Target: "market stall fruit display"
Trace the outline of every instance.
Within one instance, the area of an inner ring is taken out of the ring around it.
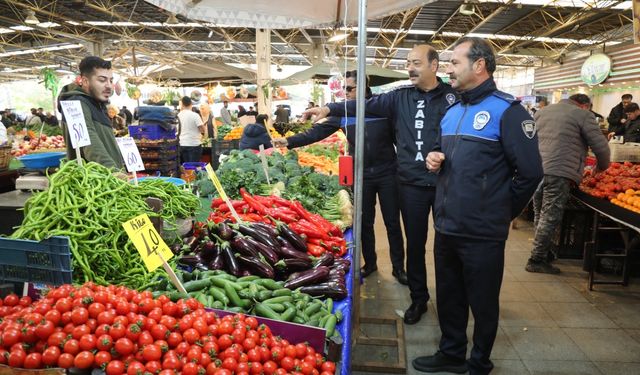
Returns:
[[[231,129],[223,138],[223,140],[231,140],[240,139],[242,135],[244,127],[240,126],[238,126],[231,128]]]
[[[626,191],[630,189],[636,190],[640,190],[640,164],[636,164],[629,162],[620,163],[613,162],[606,171],[595,173],[588,168],[585,172],[584,177],[580,185],[580,189],[588,194],[598,198],[612,199],[617,198],[618,194]]]
[[[619,193],[615,198],[611,198],[610,201],[614,204],[636,213],[640,213],[640,190],[627,189],[624,193]]]
[[[36,136],[32,138],[28,137],[26,140],[16,141],[12,148],[11,153],[14,156],[19,157],[35,151],[39,152],[52,150],[55,149],[65,149],[65,143],[62,135],[50,136],[43,134],[38,137]]]
[[[121,284],[137,289],[144,289],[151,281],[153,277],[141,263],[140,256],[126,234],[121,223],[146,212],[151,217],[159,216],[169,221],[174,221],[178,217],[191,217],[199,205],[198,199],[189,192],[178,189],[171,183],[158,180],[142,181],[138,187],[113,176],[111,170],[93,162],[79,166],[74,160],[63,164],[58,172],[49,177],[49,189],[35,194],[26,202],[23,222],[11,236],[13,238],[39,240],[52,236],[69,236],[72,255],[74,280],[78,282],[94,281],[102,285]],[[159,215],[152,212],[145,202],[145,197],[158,196],[164,200],[164,209]]]
[[[44,298],[33,303],[29,297],[7,296],[0,303],[0,365],[28,369],[56,368],[81,370],[102,369],[107,375],[155,373],[192,375],[199,374],[230,375],[234,373],[275,374],[297,371],[327,375],[335,373],[335,364],[327,360],[310,346],[303,343],[292,343],[274,335],[268,325],[262,324],[254,317],[241,314],[218,317],[214,312],[205,310],[197,299],[181,299],[174,303],[164,294],[154,298],[150,292],[139,292],[120,286],[99,286],[90,282],[78,287],[66,285],[51,290]],[[311,305],[309,311],[320,310],[328,306]],[[334,326],[336,317],[332,314],[328,319]]]

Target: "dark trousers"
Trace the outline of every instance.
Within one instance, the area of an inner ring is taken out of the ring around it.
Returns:
[[[470,306],[475,320],[473,339],[473,346],[468,364],[470,374],[488,374],[493,367],[490,356],[497,332],[499,316],[499,296],[503,275],[505,242],[473,239],[446,235],[436,232],[434,249],[435,261],[437,304],[439,322],[442,334],[440,342],[440,350],[445,354],[462,360],[466,358],[467,340],[466,331]]]
[[[366,178],[363,180],[362,217],[362,252],[365,264],[368,268],[376,265],[377,261],[374,227],[375,217],[376,195],[380,201],[381,211],[386,230],[389,247],[390,258],[394,270],[404,270],[404,242],[400,222],[400,212],[398,198],[398,186],[395,175],[387,175],[376,178]]]
[[[199,162],[201,158],[202,152],[202,146],[180,146],[180,157],[181,163],[190,162]]]
[[[547,261],[552,244],[554,236],[562,221],[564,209],[571,194],[571,187],[576,184],[572,180],[562,177],[549,175],[545,175],[541,183],[535,193],[533,198],[534,206],[534,220],[535,236],[531,255],[531,259],[538,261]]]
[[[399,184],[400,200],[400,207],[405,231],[405,235],[407,242],[407,274],[411,300],[414,303],[422,304],[427,302],[430,298],[428,293],[426,267],[425,257],[429,215],[432,209],[435,196],[435,187],[418,186],[405,184]]]

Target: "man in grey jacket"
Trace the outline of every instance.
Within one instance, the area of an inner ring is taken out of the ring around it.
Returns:
[[[597,159],[597,170],[604,170],[609,166],[610,152],[606,138],[601,132],[594,116],[589,110],[591,100],[586,94],[575,94],[569,98],[539,110],[534,116],[538,130],[539,149],[543,163],[544,177],[534,196],[535,228],[535,237],[532,252],[525,269],[530,272],[557,274],[560,270],[548,262],[547,258],[553,235],[562,218],[564,209],[572,188],[580,184],[582,177],[587,151],[590,146]]]

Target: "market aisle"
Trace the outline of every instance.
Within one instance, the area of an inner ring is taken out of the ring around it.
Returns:
[[[596,291],[588,292],[587,273],[582,270],[582,261],[566,260],[556,261],[563,273],[559,275],[531,274],[523,270],[530,252],[533,233],[530,223],[519,221],[519,229],[512,230],[506,246],[505,269],[501,297],[501,316],[499,330],[492,357],[496,367],[492,373],[505,375],[536,374],[572,375],[579,374],[603,374],[607,375],[640,374],[640,282],[633,278],[629,287],[596,285]],[[384,226],[379,212],[376,223],[376,235],[379,271],[366,279],[361,290],[361,316],[395,317],[410,304],[408,289],[392,278]],[[429,231],[427,264],[429,288],[432,297],[428,312],[416,326],[404,326],[408,368],[407,375],[425,374],[412,369],[410,362],[415,356],[435,353],[440,335],[435,308],[435,284],[433,266],[433,231]],[[384,361],[388,353],[371,351],[372,360]],[[472,317],[467,331],[471,341],[473,322]],[[353,372],[354,375],[375,374],[366,372]]]

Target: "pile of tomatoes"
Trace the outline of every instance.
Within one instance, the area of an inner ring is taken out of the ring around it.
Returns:
[[[272,334],[268,326],[261,324],[253,317],[240,314],[221,317],[204,309],[202,304],[194,299],[171,302],[165,295],[154,299],[150,292],[137,292],[121,286],[101,286],[88,283],[78,288],[68,285],[53,289],[43,298],[33,303],[29,297],[8,296],[0,301],[0,364],[18,368],[36,369],[54,367],[87,369],[102,368],[107,375],[177,374],[192,375],[304,374],[329,375],[335,374],[335,363],[326,360],[311,347],[303,343],[293,343]]]

